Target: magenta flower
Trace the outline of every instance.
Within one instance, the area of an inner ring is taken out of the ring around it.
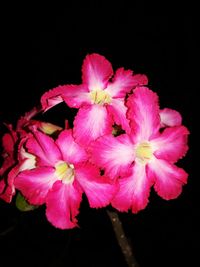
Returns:
[[[106,169],[106,174],[114,178],[120,176],[119,183],[120,189],[112,201],[112,206],[121,211],[126,211],[131,208],[134,214],[147,206],[151,186],[153,185],[158,195],[167,200],[175,198],[181,193],[182,187],[187,181],[187,173],[182,169],[173,164],[178,161],[177,160],[184,156],[188,149],[187,142],[188,131],[186,127],[182,126],[168,127],[161,134],[159,130],[161,125],[159,113],[158,96],[146,87],[135,88],[133,95],[128,98],[127,104],[128,110],[127,114],[130,121],[131,130],[130,134],[125,134],[115,137],[108,135],[99,138],[92,146],[92,161]]]
[[[21,171],[27,169],[31,169],[35,167],[35,157],[32,155],[26,152],[23,146],[26,140],[31,132],[31,128],[35,127],[48,134],[50,134],[61,131],[63,129],[57,126],[50,123],[34,120],[30,119],[40,111],[36,108],[34,108],[29,112],[28,112],[17,121],[16,130],[13,129],[12,125],[6,125],[9,131],[9,132],[3,135],[2,139],[3,153],[2,152],[3,163],[0,169],[0,198],[9,203],[12,201],[12,198],[16,191],[14,184],[14,180],[17,174]]]
[[[88,156],[83,148],[78,145],[73,139],[71,130],[65,130],[61,132],[57,140],[55,141],[50,137],[41,132],[35,130],[33,136],[29,137],[25,146],[28,152],[36,157],[36,168],[29,170],[25,170],[19,173],[15,180],[15,185],[18,190],[20,190],[29,203],[35,205],[39,205],[46,204],[47,207],[46,212],[47,219],[56,227],[63,229],[76,227],[77,223],[76,215],[77,217],[83,191],[85,193],[88,199],[90,206],[96,208],[105,206],[109,204],[116,190],[116,185],[109,182],[107,178],[100,176],[99,169],[88,162]]]
[[[129,131],[129,126],[126,114],[127,109],[124,103],[124,99],[127,93],[129,93],[135,86],[148,84],[147,77],[144,75],[133,75],[132,71],[121,68],[118,69],[112,81],[109,81],[113,75],[113,70],[110,62],[100,55],[96,54],[91,54],[86,57],[83,63],[82,70],[82,79],[83,83],[80,85],[66,85],[55,88],[46,93],[42,96],[41,101],[44,111],[63,101],[64,100],[71,108],[80,108],[74,122],[74,135],[77,141],[83,145],[87,145],[98,137],[111,132],[113,123],[121,125],[123,129]]]

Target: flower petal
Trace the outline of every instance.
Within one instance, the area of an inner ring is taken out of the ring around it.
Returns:
[[[146,85],[148,81],[146,76],[138,74],[139,75],[133,75],[133,72],[130,70],[124,70],[124,68],[119,68],[116,72],[116,73],[113,79],[113,82],[108,85],[106,89],[106,90],[112,97],[123,98],[125,97],[126,93],[128,93],[135,87],[141,85]]]
[[[18,157],[19,165],[18,163],[19,169],[19,171],[28,170],[32,169],[36,167],[36,157],[33,155],[27,152],[24,147],[28,137],[27,135],[26,137],[22,138],[18,146]],[[32,135],[29,136],[32,137]]]
[[[65,184],[61,182],[63,181],[57,181],[53,186],[47,197],[47,204],[46,215],[48,220],[56,227],[62,229],[68,229],[73,228],[77,226],[77,219],[75,218],[78,214],[79,212],[79,208],[82,197],[82,191],[80,187],[76,182],[75,180],[73,184]]]
[[[87,86],[83,85],[66,85],[65,89],[65,93],[62,96],[62,97],[69,107],[75,108],[79,108],[83,105],[90,104],[91,102],[91,101]]]
[[[182,191],[182,186],[187,183],[187,179],[188,175],[182,168],[178,168],[178,167],[164,160],[159,159],[155,159],[148,164],[148,170],[151,174],[151,175],[155,177],[155,183],[154,187],[159,196],[167,200],[173,199],[179,196]]]
[[[7,172],[16,162],[16,161],[12,156],[9,156],[5,157],[5,158],[2,165],[0,169],[0,177],[2,177],[7,174]]]
[[[161,126],[164,127],[169,126],[171,127],[176,126],[180,126],[182,123],[182,119],[181,114],[177,111],[172,109],[166,108],[165,108],[161,110],[160,109]]]
[[[11,132],[9,133],[4,134],[4,136],[2,138],[2,144],[4,151],[5,152],[9,154],[12,154],[14,150],[14,146],[17,140],[17,136],[16,132],[15,132],[11,129],[10,128]]]
[[[139,86],[146,85],[148,84],[148,77],[144,74],[134,74],[134,77],[133,77],[135,84],[134,86],[138,86],[141,85]]]
[[[54,168],[48,167],[41,167],[34,169],[30,170],[26,170],[18,174],[18,175],[15,179],[14,184],[17,189],[20,190],[25,197],[30,203],[31,204],[36,205],[40,205],[45,203],[47,194],[50,189],[51,189],[53,184],[57,179],[54,174],[55,170]]]
[[[63,86],[59,86],[52,89],[47,92],[44,93],[41,98],[41,104],[44,111],[46,111],[51,108],[60,103],[64,101],[63,100],[62,96],[65,92],[66,87],[64,84]]]
[[[1,196],[1,195],[3,192],[6,185],[5,181],[6,180],[2,179],[0,181],[0,198]]]
[[[104,207],[110,204],[110,202],[114,195],[117,189],[117,185],[113,183],[109,183],[111,182],[106,178],[100,175],[98,168],[88,163],[75,168],[77,169],[75,171],[76,178],[80,184],[84,191],[88,199],[91,208],[97,208]]]
[[[168,161],[173,163],[185,155],[188,149],[187,141],[189,132],[187,128],[183,126],[176,126],[178,127],[166,128],[159,137],[152,140],[151,139],[151,144],[152,144],[155,151],[154,154],[157,158],[160,158]]]
[[[86,146],[92,141],[105,134],[113,132],[112,131],[112,121],[109,115],[105,106],[97,105],[91,105],[93,106],[89,106],[81,107],[76,116],[74,122],[74,136],[77,142],[84,146]]]
[[[13,195],[14,194],[12,190],[12,187],[11,187],[5,183],[5,180],[4,179],[0,181],[0,199],[1,199],[8,203],[11,203]]]
[[[64,86],[59,86],[45,93],[41,98],[41,102],[43,110],[46,111],[56,105],[64,101],[71,107],[78,108],[83,104],[87,104],[91,102],[89,96],[88,89],[86,85],[62,85]]]
[[[29,153],[30,153],[37,157],[37,163],[38,165],[49,166],[54,166],[57,161],[62,159],[62,157],[60,151],[54,141],[51,137],[46,135],[43,133],[36,130],[34,130],[34,132],[33,136],[29,137],[27,142],[26,145],[27,148]]]
[[[88,85],[89,91],[97,90],[101,90],[105,88],[108,82],[108,81],[113,74],[112,66],[111,65],[109,61],[103,56],[94,53],[94,54],[87,55],[85,59],[84,60],[82,68],[82,77],[83,83]]]
[[[113,117],[114,122],[118,125],[122,125],[120,126],[127,132],[125,133],[130,133],[130,130],[129,121],[126,117],[127,108],[124,104],[124,99],[112,99],[112,105],[108,105],[107,108],[108,111]]]
[[[0,181],[0,198],[1,198],[8,203],[11,203],[12,199],[12,198],[15,194],[15,187],[14,183],[15,179],[18,174],[19,173],[21,164],[18,164],[12,168],[7,175],[7,180],[5,181],[4,179]]]
[[[132,173],[129,176],[119,179],[119,190],[114,198],[111,203],[113,207],[119,210],[120,211],[128,211],[128,209],[132,209],[132,212],[135,213],[143,209],[147,206],[148,202],[148,198],[150,193],[150,189],[154,181],[150,178],[152,177],[147,177],[146,173],[146,169],[145,165],[135,163],[132,169]]]
[[[41,108],[42,107],[37,106],[39,107],[34,107],[29,111],[27,112],[22,116],[18,119],[16,127],[16,131],[21,134],[19,135],[22,136],[26,135],[27,132],[25,131],[26,127],[33,125],[39,126],[38,125],[38,121],[31,119],[42,111]]]
[[[88,156],[86,152],[83,147],[82,147],[76,143],[72,135],[72,130],[65,130],[61,132],[56,142],[63,156],[63,158],[66,162],[74,164],[75,163],[83,162],[88,160]]]
[[[134,159],[134,152],[133,145],[127,135],[124,134],[117,137],[113,137],[112,135],[107,135],[100,138],[91,145],[91,159],[95,164],[101,168],[105,168],[106,172],[106,175],[114,179],[115,178],[120,175],[125,175],[129,169]]]
[[[128,99],[127,103],[128,109],[127,116],[129,120],[130,118],[130,124],[133,130],[134,135],[133,138],[136,143],[145,141],[149,140],[158,134],[158,133],[160,126],[159,108],[158,101],[158,95],[146,87],[137,87],[134,91],[133,95],[131,95]]]
[[[20,164],[17,164],[16,166],[12,168],[8,174],[6,189],[4,193],[5,196],[6,194],[7,202],[11,203],[12,199],[15,194],[15,192],[16,192],[14,183],[15,179],[19,172],[20,166]]]

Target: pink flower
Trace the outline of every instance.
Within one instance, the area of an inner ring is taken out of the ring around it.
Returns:
[[[147,206],[151,186],[153,185],[158,195],[167,200],[175,198],[181,193],[183,184],[187,183],[187,173],[182,169],[174,165],[177,160],[184,156],[188,149],[187,142],[188,130],[183,126],[177,126],[166,128],[161,134],[159,130],[161,125],[159,113],[158,96],[146,87],[141,87],[135,89],[133,94],[129,97],[127,103],[128,111],[127,115],[130,120],[131,130],[131,134],[125,134],[115,137],[108,135],[99,138],[92,146],[92,161],[106,169],[104,172],[114,178],[120,176],[119,183],[120,189],[112,201],[112,206],[121,211],[126,211],[131,208],[134,214]]]
[[[13,130],[11,125],[9,125],[10,133],[6,133],[3,137],[2,142],[4,149],[3,155],[4,159],[3,165],[0,169],[0,178],[1,176],[0,185],[0,198],[9,203],[12,201],[12,198],[15,193],[14,179],[19,172],[26,169],[32,169],[35,165],[35,157],[24,150],[23,146],[30,133],[28,133],[21,127],[18,132]],[[18,149],[18,154],[16,153]]]
[[[3,160],[3,164],[0,170],[0,198],[9,203],[12,201],[12,198],[15,193],[14,179],[19,172],[26,169],[32,169],[35,165],[35,160],[34,156],[30,154],[25,151],[23,146],[28,136],[31,132],[31,127],[36,127],[46,133],[51,134],[56,132],[61,131],[62,128],[52,124],[44,122],[34,120],[30,119],[40,111],[36,108],[34,108],[29,112],[28,112],[17,121],[16,129],[14,131],[12,125],[6,125],[9,131],[9,132],[5,134],[2,138],[3,154],[2,153]],[[18,157],[16,156],[18,150]]]
[[[121,125],[123,129],[129,131],[129,126],[128,121],[126,118],[126,112],[127,108],[124,104],[124,99],[127,93],[129,93],[135,86],[148,84],[147,77],[144,75],[133,75],[132,71],[121,68],[118,69],[112,81],[109,80],[113,75],[113,70],[110,62],[100,55],[96,54],[90,54],[92,55],[87,55],[83,63],[82,70],[82,79],[83,83],[80,85],[69,85],[59,86],[42,95],[41,102],[45,111],[64,100],[70,107],[76,108],[80,108],[74,122],[74,135],[77,141],[83,145],[87,145],[98,137],[111,132],[113,123]]]
[[[73,139],[71,130],[65,130],[61,132],[57,140],[55,141],[50,137],[41,132],[35,130],[32,136],[28,138],[25,147],[28,153],[35,156],[36,160],[36,167],[30,170],[24,170],[19,173],[15,180],[15,185],[17,189],[21,191],[30,204],[37,205],[46,204],[47,207],[46,212],[47,219],[56,227],[63,229],[76,227],[77,223],[76,215],[77,217],[83,191],[85,193],[88,199],[90,206],[96,208],[105,206],[109,204],[116,190],[116,185],[109,182],[107,178],[100,176],[99,169],[88,162],[88,156],[83,148],[78,145]]]

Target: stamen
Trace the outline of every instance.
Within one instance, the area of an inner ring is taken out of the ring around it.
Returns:
[[[69,164],[63,161],[59,161],[61,162],[56,163],[55,168],[56,169],[55,173],[58,178],[59,179],[63,181],[61,182],[68,184],[68,183],[72,183],[74,179],[74,166],[71,164]]]
[[[110,103],[112,99],[110,95],[106,92],[103,90],[95,90],[90,93],[90,97],[91,99],[93,104],[97,104],[101,105]]]
[[[153,155],[152,147],[151,147],[150,143],[146,142],[142,142],[144,143],[141,143],[137,146],[136,151],[136,157],[141,163],[146,164],[150,159],[151,161],[151,159]]]

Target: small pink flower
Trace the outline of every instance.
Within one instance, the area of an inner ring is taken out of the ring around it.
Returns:
[[[77,217],[83,191],[85,193],[88,199],[90,206],[96,208],[105,206],[109,204],[116,190],[116,185],[109,182],[107,178],[100,176],[99,169],[88,162],[88,156],[83,148],[78,145],[73,139],[71,130],[65,130],[61,132],[57,140],[55,141],[50,137],[36,130],[35,130],[32,136],[27,140],[25,147],[28,153],[35,156],[36,160],[36,167],[30,170],[22,170],[15,179],[15,185],[17,189],[21,191],[30,204],[37,205],[46,204],[47,207],[46,212],[47,219],[56,227],[63,229],[76,227],[77,223],[76,215]]]
[[[56,105],[64,100],[71,108],[80,108],[74,122],[74,135],[77,141],[83,145],[88,145],[93,140],[103,135],[112,131],[112,124],[114,123],[121,125],[123,129],[129,131],[129,125],[126,116],[126,111],[127,109],[124,103],[124,99],[127,93],[129,93],[135,86],[148,84],[147,77],[144,75],[133,75],[132,71],[121,68],[118,69],[112,81],[109,81],[113,75],[113,70],[109,61],[103,56],[96,54],[90,54],[92,55],[87,55],[83,63],[82,70],[82,79],[83,83],[80,85],[69,85],[59,86],[44,94],[41,99],[42,107],[46,110]]]
[[[188,130],[183,126],[178,126],[166,128],[161,134],[159,130],[161,125],[159,113],[158,96],[146,87],[141,87],[135,89],[133,94],[129,97],[127,102],[128,110],[127,115],[130,120],[131,130],[131,134],[125,134],[115,137],[108,135],[100,138],[92,144],[92,161],[105,169],[105,173],[116,179],[120,175],[119,183],[120,189],[112,201],[112,206],[121,211],[126,211],[131,208],[134,213],[145,208],[147,204],[151,186],[153,185],[158,195],[167,200],[175,198],[181,193],[183,184],[187,183],[187,173],[182,169],[174,165],[177,160],[184,156],[188,149],[187,142]]]

